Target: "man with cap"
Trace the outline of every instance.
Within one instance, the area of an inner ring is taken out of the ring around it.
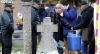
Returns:
[[[86,1],[81,1],[80,3],[81,15],[81,19],[82,19],[80,23],[71,28],[73,30],[82,29],[82,41],[83,41],[82,46],[82,54],[87,54],[88,46],[88,40],[83,39],[85,37],[87,37],[86,39],[88,39],[88,30],[89,28],[88,29],[89,25],[89,24],[92,18],[93,18],[93,14],[94,10],[92,6],[91,8],[90,4],[89,6]]]
[[[1,25],[2,39],[2,54],[11,54],[12,46],[12,35],[14,31],[13,19],[12,14],[13,9],[12,4],[13,3],[5,3],[5,8],[1,16]]]
[[[36,54],[36,50],[37,42],[37,36],[36,25],[40,23],[38,12],[38,11],[40,7],[40,1],[36,0],[35,0],[32,5],[31,12],[31,22],[32,34],[32,54]]]

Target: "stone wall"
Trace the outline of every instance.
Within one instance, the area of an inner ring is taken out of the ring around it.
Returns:
[[[0,14],[1,14],[4,8],[4,4],[2,2],[1,4],[1,0],[0,1]]]
[[[16,25],[17,13],[20,12],[20,0],[15,0],[13,1],[14,7],[15,7],[13,11],[13,15],[15,26],[16,28]]]

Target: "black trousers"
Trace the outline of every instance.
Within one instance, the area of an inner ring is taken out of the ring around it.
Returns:
[[[59,39],[58,32],[54,32],[53,35],[54,39],[58,42],[59,42]]]
[[[34,33],[32,35],[32,54],[36,54],[37,46],[37,35],[38,34]]]
[[[95,54],[95,42],[91,42],[93,43],[89,44],[89,54]]]
[[[0,32],[0,44],[2,42],[2,38],[1,29]]]
[[[12,34],[10,34],[7,30],[3,30],[5,31],[2,31],[2,54],[11,54],[12,46]]]

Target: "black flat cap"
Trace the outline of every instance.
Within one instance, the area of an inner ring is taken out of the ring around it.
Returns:
[[[15,8],[13,7],[12,7],[12,3],[5,3],[5,7],[6,7]]]
[[[87,5],[87,2],[85,1],[81,1],[80,3],[79,1],[79,6],[83,5]]]
[[[64,5],[68,5],[67,1],[65,0],[61,0],[61,2],[60,3]]]
[[[38,0],[34,0],[36,1],[33,1],[33,3],[41,4],[42,3]]]

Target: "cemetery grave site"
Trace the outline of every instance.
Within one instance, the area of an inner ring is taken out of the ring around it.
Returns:
[[[13,15],[14,29],[14,33],[12,35],[12,53],[10,54],[32,54],[32,28],[31,23],[32,25],[31,20],[31,10],[32,2],[33,0],[0,0],[0,18],[2,14],[2,12],[4,9],[4,4],[7,1],[13,1],[10,3],[12,3],[14,7],[13,11]],[[56,47],[61,46],[63,50],[63,54],[66,54],[66,51],[67,53],[72,54],[82,54],[81,45],[82,43],[81,42],[82,40],[81,35],[74,34],[74,35],[73,34],[73,32],[71,33],[69,33],[68,37],[67,35],[67,40],[65,41],[69,41],[68,46],[68,50],[69,48],[68,52],[66,50],[66,46],[65,48],[64,43],[63,41],[59,41],[57,44],[57,42],[54,38],[53,36],[54,32],[58,32],[58,24],[53,24],[55,23],[51,22],[51,17],[45,17],[44,19],[43,17],[43,22],[40,23],[36,25],[36,30],[41,36],[41,40],[39,41],[37,37],[37,47],[36,45],[37,49],[36,54],[59,54],[58,49],[58,48]],[[95,7],[94,10],[94,23],[95,27],[94,25],[95,34],[96,38],[95,36],[95,47],[96,51],[95,49],[95,54],[100,54],[100,50],[99,47],[100,47],[99,45],[100,41],[98,41],[99,39],[99,28],[100,26],[98,25],[100,22],[98,21],[100,20],[96,18],[99,17],[100,19],[100,13],[99,15],[100,9],[99,10],[100,6],[100,0],[86,0],[90,5],[91,3],[91,6]],[[80,15],[79,11],[80,12],[78,5],[78,2],[82,0],[65,0],[70,4],[71,4],[75,7],[77,11],[77,15]],[[45,8],[49,6],[50,2],[54,2],[54,6],[55,5],[61,1],[62,0],[38,0],[45,5]],[[0,34],[0,54],[2,54],[2,42],[1,31]],[[21,23],[21,25],[17,23],[18,18],[21,18],[22,21],[20,21]],[[70,36],[72,35],[74,36],[75,37]],[[6,1],[4,2],[2,1]]]

